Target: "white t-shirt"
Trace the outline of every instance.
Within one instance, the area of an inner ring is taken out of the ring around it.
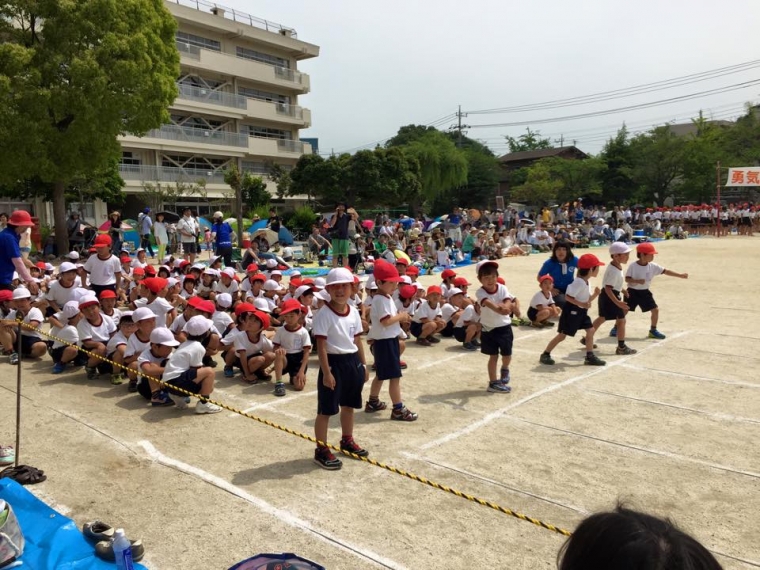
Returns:
[[[550,291],[548,299],[545,295],[543,291],[538,291],[532,298],[529,306],[533,308],[538,308],[539,305],[546,306],[554,305],[555,303]]]
[[[164,381],[168,381],[172,380],[191,368],[197,368],[202,366],[206,350],[204,346],[198,341],[185,341],[178,346],[174,353],[171,354],[166,365],[162,379]]]
[[[285,326],[277,328],[275,335],[272,341],[274,345],[285,349],[287,354],[294,354],[303,352],[304,347],[311,347],[311,341],[308,332],[304,327],[300,326],[294,331],[287,330]]]
[[[44,322],[44,317],[40,309],[32,307],[23,320],[24,323],[29,324],[33,321],[35,321],[39,324],[35,325],[38,327]],[[21,332],[22,336],[40,338],[40,335],[35,331],[28,329],[25,327],[21,327]]]
[[[219,335],[223,335],[225,331],[226,331],[230,324],[234,323],[234,321],[229,313],[222,311],[216,311],[212,316],[212,321]]]
[[[50,331],[50,335],[59,339],[66,341],[71,344],[79,346],[79,334],[76,327],[72,325],[67,325],[61,328],[57,327],[51,327]],[[54,339],[52,348],[54,349],[59,348],[64,346],[68,346],[68,344],[64,344]]]
[[[234,297],[234,294],[239,291],[239,286],[237,282],[233,279],[232,279],[229,286],[225,286],[220,280],[216,285],[216,290],[220,293],[227,293]]]
[[[470,324],[479,322],[480,316],[477,312],[474,305],[468,305],[460,317],[457,321],[454,326],[456,328],[460,328],[464,327],[466,323]]]
[[[233,346],[235,341],[236,337],[242,334],[246,334],[244,332],[238,329],[234,329],[228,333],[225,337],[221,338],[221,344],[225,346],[229,347]]]
[[[241,331],[241,334],[235,336],[234,343],[234,348],[235,352],[245,352],[247,358],[262,353],[273,351],[273,343],[260,331],[258,340],[255,342],[250,339],[247,333]]]
[[[121,345],[128,345],[128,340],[121,331],[117,331],[111,339],[107,342],[107,354],[112,354]]]
[[[113,313],[112,315],[108,315],[103,311],[101,309],[101,314],[111,317],[118,330],[119,323],[122,316],[122,311],[116,308],[113,309]]]
[[[313,331],[316,338],[326,339],[326,350],[328,354],[349,354],[358,352],[358,348],[355,343],[355,337],[362,334],[363,328],[359,312],[353,307],[347,306],[346,314],[339,314],[327,303],[315,316],[313,324]]]
[[[157,297],[153,302],[149,303],[147,299],[143,298],[136,300],[134,304],[136,308],[145,307],[151,310],[156,316],[156,327],[166,327],[167,314],[175,308],[165,298]]]
[[[414,312],[412,319],[414,322],[421,323],[423,319],[433,320],[438,316],[442,315],[440,303],[433,307],[431,307],[429,302],[423,299],[417,303]]]
[[[505,285],[498,283],[494,292],[490,293],[483,287],[479,288],[476,293],[477,302],[481,305],[481,323],[486,330],[504,326],[511,325],[511,319],[510,315],[503,315],[498,313],[490,308],[484,306],[483,302],[488,299],[497,304],[503,303],[506,300],[514,299]]]
[[[180,238],[181,243],[193,243],[197,241],[197,235],[200,231],[200,229],[197,221],[194,217],[187,218],[183,216],[178,222],[176,226],[177,232]],[[186,235],[182,232],[187,232],[193,235]]]
[[[178,316],[172,323],[170,327],[169,327],[171,332],[176,335],[180,333],[187,321],[186,317],[185,317],[184,313]]]
[[[401,335],[402,331],[399,321],[387,326],[382,324],[384,320],[396,316],[398,312],[393,299],[379,293],[374,296],[370,311],[370,325],[368,338],[373,340],[397,338]]]
[[[624,289],[625,281],[623,271],[610,263],[605,270],[602,282],[602,287],[611,286],[614,291],[620,292]]]
[[[125,350],[124,356],[127,357],[138,355],[145,349],[150,347],[150,341],[148,340],[144,342],[139,339],[136,332],[130,336],[127,343],[127,347]]]
[[[440,309],[443,320],[447,323],[451,320],[453,316],[459,309],[449,303],[445,303]]]
[[[645,279],[645,284],[638,284],[628,283],[628,289],[645,290],[649,289],[651,281],[654,277],[662,274],[665,270],[665,268],[657,264],[651,262],[646,265],[641,266],[638,262],[634,262],[627,268],[626,276],[636,280]]]
[[[581,303],[585,303],[589,301],[591,293],[590,284],[580,277],[576,277],[572,283],[566,288],[566,296],[572,297],[577,301]]]
[[[163,357],[157,357],[152,354],[150,347],[149,347],[144,350],[140,352],[137,360],[137,366],[139,371],[142,372],[142,368],[144,363],[158,364],[160,365],[164,359]],[[143,382],[147,381],[142,375],[138,375],[138,385]],[[163,380],[163,377],[159,378]]]
[[[87,259],[84,265],[84,269],[89,273],[89,279],[91,284],[100,286],[116,284],[116,279],[115,275],[121,273],[121,265],[119,260],[116,256],[112,255],[106,260],[101,260],[97,255],[93,255]]]
[[[101,322],[98,326],[92,324],[83,317],[77,325],[80,339],[83,342],[90,340],[96,342],[107,343],[110,339],[112,334],[116,331],[116,327],[112,319],[106,315],[100,314]]]
[[[71,301],[73,298],[74,292],[76,288],[76,283],[72,284],[72,286],[67,288],[62,286],[58,280],[50,282],[48,291],[45,297],[48,301],[53,301],[62,309],[66,302]]]

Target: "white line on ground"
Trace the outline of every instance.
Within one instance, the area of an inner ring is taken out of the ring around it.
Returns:
[[[555,431],[615,446],[655,455],[698,465],[745,476],[757,479],[760,479],[760,473],[747,471],[713,462],[698,459],[666,451],[653,449],[606,439],[594,436],[543,424],[514,416],[509,416],[506,418],[512,421],[519,422],[553,431]]]
[[[743,335],[737,335],[725,333],[720,333],[709,331],[695,331],[696,334],[712,336],[716,336],[732,338],[738,338],[752,340],[756,340],[760,341],[760,337],[756,337]]]
[[[736,561],[743,563],[749,566],[760,568],[760,561],[753,561],[739,557],[727,554],[716,550],[710,549],[710,552],[717,555]]]
[[[584,390],[589,393],[610,396],[623,399],[665,407],[702,415],[718,420],[741,423],[760,424],[760,419],[749,418],[740,416],[735,416],[727,413],[713,412],[670,403],[653,400],[600,390],[590,389]]]
[[[306,397],[312,397],[316,395],[318,391],[315,390],[307,392],[301,392],[294,394],[289,394],[284,398],[280,398],[272,401],[252,403],[251,406],[243,410],[243,412],[248,413],[261,408],[272,410],[274,410],[278,405],[285,404],[295,399]]]
[[[673,349],[712,355],[740,359],[756,360],[760,360],[760,356],[745,355],[706,350],[687,347],[674,346]]]
[[[513,492],[517,494],[524,495],[533,498],[573,511],[582,515],[586,515],[590,512],[582,508],[564,503],[556,499],[539,495],[534,493],[513,487],[473,472],[462,469],[452,465],[426,458],[426,457],[406,452],[401,452],[401,455],[413,460],[425,463],[441,469],[449,470],[490,484]]]
[[[404,570],[404,566],[379,554],[344,541],[323,530],[314,527],[311,523],[284,509],[279,508],[216,476],[197,467],[166,456],[156,449],[150,441],[140,441],[139,444],[154,461],[160,464],[199,479],[248,502],[263,512],[292,527],[300,529],[312,534],[317,538],[367,561],[386,568]]]
[[[636,354],[613,361],[606,366],[597,368],[588,372],[568,379],[562,382],[544,388],[487,415],[481,419],[453,432],[420,446],[420,450],[426,450],[452,441],[477,430],[504,416],[508,412],[526,403],[544,395],[571,385],[587,378],[603,373],[616,366],[620,366],[632,359],[636,358],[649,351],[663,346],[667,343],[687,335],[691,331],[684,331],[673,335],[659,343],[650,345],[641,350]]]
[[[739,381],[726,380],[717,378],[694,375],[683,373],[647,367],[629,364],[623,364],[622,367],[634,370],[653,372],[661,374],[690,379],[704,381],[714,382],[728,385],[732,385],[750,388],[760,388],[760,384],[755,384]]]

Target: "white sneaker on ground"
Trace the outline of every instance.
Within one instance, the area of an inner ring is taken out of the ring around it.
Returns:
[[[195,411],[196,414],[208,414],[217,413],[222,411],[221,407],[215,404],[208,402],[202,402],[200,401],[196,404]]]
[[[168,394],[169,398],[173,401],[178,409],[188,409],[190,401],[190,397],[186,396],[181,396],[170,394]]]

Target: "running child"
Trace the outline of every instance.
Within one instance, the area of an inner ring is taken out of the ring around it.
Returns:
[[[483,260],[476,265],[477,276],[481,286],[476,293],[476,299],[481,308],[480,314],[481,330],[481,353],[489,356],[488,368],[489,380],[487,391],[494,393],[511,393],[509,383],[511,379],[509,368],[511,361],[513,343],[512,320],[510,316],[514,309],[512,301],[512,296],[506,286],[498,282],[498,262],[491,260]],[[501,367],[500,374],[496,375],[499,357],[501,353]]]
[[[294,299],[289,299],[282,304],[280,314],[284,322],[283,327],[278,327],[273,340],[275,358],[274,362],[276,382],[274,392],[275,396],[281,397],[286,395],[285,385],[282,381],[283,371],[290,376],[290,383],[296,391],[302,391],[305,385],[308,360],[312,344],[308,332],[301,323],[302,311],[302,306],[300,302]]]
[[[618,341],[616,355],[632,355],[638,351],[627,346],[625,342],[626,334],[626,316],[629,309],[621,295],[625,296],[629,294],[623,289],[625,282],[622,266],[627,263],[630,255],[631,248],[623,242],[614,242],[609,249],[612,261],[605,271],[602,282],[602,292],[599,297],[598,304],[599,316],[593,323],[594,330],[598,331],[600,326],[607,320],[615,320],[615,330]]]

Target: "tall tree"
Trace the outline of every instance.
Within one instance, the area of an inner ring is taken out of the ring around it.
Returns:
[[[549,169],[553,178],[562,182],[562,186],[558,193],[557,198],[559,202],[574,201],[581,197],[599,197],[602,192],[601,180],[605,167],[604,161],[597,157],[591,157],[579,160],[569,160],[558,157],[550,157],[541,160]]]
[[[539,206],[543,206],[557,201],[559,191],[562,187],[562,182],[554,178],[548,164],[544,161],[537,161],[525,169],[527,172],[526,180],[524,184],[513,189],[511,198],[517,201]]]
[[[682,174],[685,143],[685,139],[677,136],[667,125],[657,127],[646,133],[641,134],[631,139],[631,150],[633,165],[633,178],[638,186],[636,197],[643,202],[650,202],[661,203],[672,191],[674,182]]]
[[[631,197],[636,186],[633,179],[633,160],[627,128],[624,124],[618,131],[615,136],[610,138],[605,145],[600,155],[601,160],[605,163],[605,167],[601,176],[602,193],[603,201],[608,203],[621,204]]]
[[[422,197],[429,200],[440,194],[467,183],[467,160],[463,152],[459,149],[440,131],[431,131],[420,138],[401,147],[407,155],[419,163],[421,190]]]
[[[541,138],[540,131],[532,131],[528,126],[526,129],[526,133],[516,138],[508,135],[505,137],[511,153],[516,152],[553,148],[553,144],[549,138]]]
[[[142,135],[170,119],[167,110],[177,94],[175,82],[179,74],[179,56],[175,44],[176,22],[161,0],[70,0],[0,0],[0,35],[4,41],[0,46],[0,123],[2,127],[0,153],[0,183],[12,185],[19,180],[35,178],[53,185],[53,203],[58,251],[65,251],[67,245],[65,191],[72,180],[89,177],[121,154],[117,136],[128,133]]]

